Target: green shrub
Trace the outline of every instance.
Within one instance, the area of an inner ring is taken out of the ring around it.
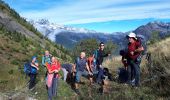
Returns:
[[[15,59],[11,61],[11,64],[18,65],[19,65],[19,63],[18,59]]]
[[[14,72],[14,70],[11,70],[7,72],[10,74],[11,76]]]

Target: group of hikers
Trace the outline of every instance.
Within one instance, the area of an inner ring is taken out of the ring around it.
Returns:
[[[90,56],[91,57],[86,58],[86,53],[82,51],[78,57],[76,58],[74,63],[69,63],[61,64],[60,66],[60,62],[53,56],[48,52],[50,51],[45,51],[45,53],[43,57],[42,58],[42,65],[45,67],[46,71],[46,77],[45,77],[48,95],[48,100],[52,100],[53,97],[57,95],[57,93],[58,81],[60,77],[59,72],[60,70],[63,71],[63,80],[66,81],[68,80],[73,82],[74,89],[77,94],[80,95],[79,89],[79,85],[82,81],[81,82],[81,77],[84,76],[89,79],[90,85],[92,86],[95,84],[104,85],[106,80],[113,80],[113,78],[109,72],[108,68],[104,68],[103,63],[104,57],[110,56],[111,54],[105,52],[104,47],[105,46],[103,42],[102,41],[99,45],[99,49],[98,47],[95,51],[94,50]],[[135,87],[139,87],[140,85],[140,65],[142,56],[141,53],[144,49],[142,45],[141,41],[138,40],[135,33],[130,32],[128,36],[127,35],[128,39],[129,42],[126,49],[120,50],[120,54],[122,57],[122,63],[124,64],[124,68],[123,68],[127,73],[127,75],[122,77],[127,77],[127,81],[123,82],[125,83]],[[29,87],[29,89],[32,89],[35,85],[35,81],[37,73],[39,69],[39,65],[36,56],[32,57],[32,58],[30,66],[31,66],[31,70],[29,74],[30,78]],[[121,74],[121,69],[120,72]]]

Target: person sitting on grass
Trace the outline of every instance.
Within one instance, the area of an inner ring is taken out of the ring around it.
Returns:
[[[84,57],[86,56],[85,53],[86,52],[82,52],[81,51],[80,56],[79,58],[78,56],[75,62],[74,68],[74,72],[76,72],[75,77],[75,91],[79,96],[80,94],[80,93],[78,89],[78,85],[80,82],[80,80],[82,75],[90,78],[91,81],[92,79],[93,78],[88,76],[92,76],[92,72],[91,74],[87,61],[88,60]]]

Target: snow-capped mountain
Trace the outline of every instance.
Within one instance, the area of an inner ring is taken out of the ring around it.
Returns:
[[[43,33],[43,35],[47,37],[53,41],[57,40],[55,38],[55,36],[62,32],[67,32],[78,33],[82,33],[86,34],[91,33],[97,33],[96,31],[84,29],[85,28],[76,28],[68,26],[61,25],[57,24],[51,23],[47,20],[45,19],[41,19],[36,21],[32,20],[29,20],[30,23],[34,25],[34,27],[42,33]]]
[[[52,23],[51,24],[48,20],[44,19],[41,19],[37,21],[30,20],[28,21],[38,29],[36,30],[39,30],[43,35],[47,37],[51,40],[63,45],[66,47],[70,48],[70,47],[72,48],[75,44],[76,43],[81,40],[84,39],[91,38],[95,38],[99,41],[108,42],[106,41],[111,40],[116,43],[120,43],[122,42],[117,42],[122,38],[120,37],[125,37],[125,34],[120,32],[115,33],[111,34],[107,33],[97,32],[92,30],[88,30],[83,28],[76,28],[68,26],[60,25]]]
[[[88,30],[83,28],[76,28],[68,26],[60,25],[52,23],[45,19],[43,19],[36,21],[30,20],[29,22],[33,24],[42,34],[50,39],[55,42],[63,45],[68,48],[73,48],[74,45],[78,42],[83,39],[92,38],[94,38],[98,40],[99,41],[107,42],[108,40],[112,40],[114,44],[115,43],[120,46],[122,46],[126,43],[125,38],[128,33],[129,32],[121,33],[123,32],[107,33],[97,32],[92,30]],[[134,32],[138,35],[143,35],[148,41],[151,37],[152,33],[156,31],[159,32],[160,36],[160,37],[164,37],[168,35],[170,35],[170,23],[156,22],[151,22],[149,23],[141,26],[134,30]]]

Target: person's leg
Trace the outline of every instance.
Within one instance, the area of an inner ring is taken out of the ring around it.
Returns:
[[[102,80],[103,70],[104,69],[100,68],[97,76],[97,81],[95,82],[100,83],[102,82]]]
[[[33,88],[35,84],[35,80],[36,76],[35,74],[30,74],[30,78],[29,89]]]
[[[129,85],[131,83],[132,73],[132,64],[129,62],[127,70],[128,72],[128,81],[127,81]]]
[[[52,87],[52,94],[53,96],[57,96],[57,92],[58,84],[58,78],[54,78],[53,80]]]
[[[84,70],[82,74],[82,76],[84,76],[88,78],[90,82],[90,86],[92,84],[93,80],[93,75],[89,75],[88,71]]]
[[[137,63],[134,62],[133,64],[135,73],[135,86],[139,86],[140,84],[140,66],[139,65],[141,64]]]
[[[75,80],[75,92],[79,95],[81,95],[78,89],[78,85],[80,81],[81,75],[82,77],[82,72],[81,71],[77,71],[76,73]]]
[[[50,87],[48,87],[48,100],[52,100],[52,95],[53,97],[52,92],[52,86]]]
[[[64,81],[66,81],[68,72],[65,68],[62,68],[62,70],[64,74]]]
[[[76,73],[75,84],[75,89],[78,89],[78,84],[80,81],[81,75],[82,77],[82,72],[81,71],[77,71]]]

